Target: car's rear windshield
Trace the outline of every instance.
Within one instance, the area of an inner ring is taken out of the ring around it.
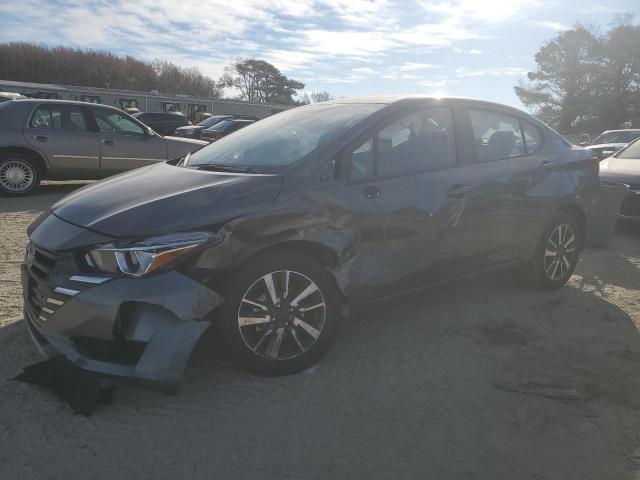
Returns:
[[[627,159],[636,159],[640,160],[640,138],[629,145],[621,151],[616,155],[614,155],[618,158]]]
[[[229,165],[250,168],[261,173],[276,173],[309,155],[344,131],[383,107],[383,104],[317,104],[309,106],[294,108],[259,121],[244,128],[229,136],[223,138],[192,154],[188,162],[188,167],[206,164]]]
[[[619,132],[607,132],[602,134],[595,139],[594,144],[617,143],[628,143],[634,140],[640,136],[640,131],[623,131]]]

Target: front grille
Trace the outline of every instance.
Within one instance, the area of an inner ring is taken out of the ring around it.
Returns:
[[[79,291],[71,289],[60,287],[59,274],[59,266],[74,261],[70,255],[49,251],[30,243],[25,260],[27,275],[26,305],[30,312],[34,321],[40,325],[48,320],[51,315],[72,296]]]

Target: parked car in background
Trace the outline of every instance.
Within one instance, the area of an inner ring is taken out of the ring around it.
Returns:
[[[221,121],[209,128],[205,129],[200,132],[200,138],[209,142],[213,142],[222,138],[255,122],[255,120],[230,118]]]
[[[258,119],[252,116],[234,115],[215,115],[207,118],[195,125],[190,125],[177,128],[175,132],[175,136],[187,138],[193,138],[197,139],[201,138],[201,132],[205,129],[212,127],[222,121],[228,119],[246,119],[255,121]]]
[[[589,232],[601,185],[591,153],[569,143],[532,116],[508,106],[462,98],[380,97],[322,102],[289,110],[251,125],[176,162],[162,163],[83,188],[58,202],[28,229],[30,242],[22,271],[26,322],[39,349],[47,355],[63,354],[81,368],[134,378],[151,385],[175,389],[195,344],[212,321],[235,359],[249,369],[270,374],[290,374],[308,368],[328,351],[350,306],[371,302],[487,269],[510,266],[522,269],[535,285],[545,289],[561,288],[572,274]]]
[[[614,181],[629,185],[630,189],[621,206],[620,214],[624,216],[640,218],[640,139],[637,139],[600,163],[600,175],[603,180]]]
[[[9,100],[13,100],[21,98],[27,98],[22,95],[17,93],[7,92],[0,92],[0,102],[4,102]]]
[[[171,136],[175,134],[176,129],[184,126],[191,125],[191,123],[181,112],[166,112],[162,113],[142,112],[134,113],[132,116],[152,129],[157,133],[164,136]]]
[[[202,147],[207,143],[196,140],[160,136],[140,122],[117,108],[80,102],[53,100],[20,99],[0,103],[0,192],[13,195],[20,195],[28,193],[35,189],[42,179],[66,180],[71,179],[97,179],[153,163],[181,157]]]
[[[592,144],[585,147],[593,152],[595,157],[601,160],[610,156],[640,136],[640,129],[624,129],[622,130],[614,130],[606,131],[601,134],[594,140]]]

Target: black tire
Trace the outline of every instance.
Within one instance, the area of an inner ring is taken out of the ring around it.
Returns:
[[[218,317],[219,327],[232,358],[246,368],[254,372],[271,375],[285,375],[299,372],[313,365],[323,357],[332,345],[338,332],[341,319],[342,297],[331,274],[312,258],[299,253],[273,252],[250,261],[234,275],[227,290],[227,297]],[[309,289],[313,290],[311,283],[318,289],[302,299],[295,307],[287,305]],[[270,277],[279,307],[272,301],[265,277]],[[260,325],[239,325],[254,317],[260,319]],[[289,285],[289,297],[286,299],[284,285]],[[277,353],[274,359],[274,350],[272,342],[277,343]],[[288,284],[286,274],[290,271]],[[255,301],[247,304],[246,300]],[[309,288],[305,288],[309,280]],[[304,313],[299,309],[307,309]],[[280,343],[276,339],[279,335]]]
[[[27,195],[35,190],[39,185],[41,181],[41,174],[37,164],[33,159],[26,155],[19,153],[7,153],[0,156],[0,192],[6,195],[17,196]],[[18,178],[16,182],[12,182],[12,175],[14,179],[16,174],[23,175],[22,179]]]
[[[525,274],[533,286],[545,290],[555,290],[564,286],[573,273],[578,262],[581,246],[582,233],[578,221],[568,213],[561,212],[554,215],[545,229],[539,241],[532,259],[525,268]],[[559,251],[553,250],[553,245],[558,243],[559,235],[567,235],[563,238],[569,239],[572,235],[573,243],[566,239],[566,244]],[[550,252],[556,252],[555,258]]]

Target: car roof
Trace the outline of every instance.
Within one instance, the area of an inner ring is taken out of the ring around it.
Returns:
[[[333,104],[376,104],[389,105],[406,103],[409,104],[415,100],[433,100],[446,102],[450,101],[461,102],[471,102],[475,104],[481,104],[488,107],[492,107],[509,110],[532,117],[529,113],[515,107],[499,103],[471,97],[430,95],[422,94],[403,94],[399,95],[370,96],[343,98],[313,104],[311,106]]]
[[[616,130],[609,130],[602,132],[602,134],[611,133],[631,132],[636,133],[640,133],[640,129],[618,129]]]
[[[18,98],[13,101],[20,104],[37,103],[65,104],[69,105],[90,106],[106,108],[122,111],[116,107],[108,105],[87,102],[68,100],[50,99],[46,99],[30,98],[26,97],[24,98]]]
[[[7,98],[16,99],[25,98],[27,98],[22,95],[18,93],[0,91],[0,96]]]
[[[138,118],[145,115],[162,115],[175,116],[179,116],[184,117],[184,114],[181,112],[157,112],[145,111],[141,111],[134,114],[132,115],[137,118]]]

